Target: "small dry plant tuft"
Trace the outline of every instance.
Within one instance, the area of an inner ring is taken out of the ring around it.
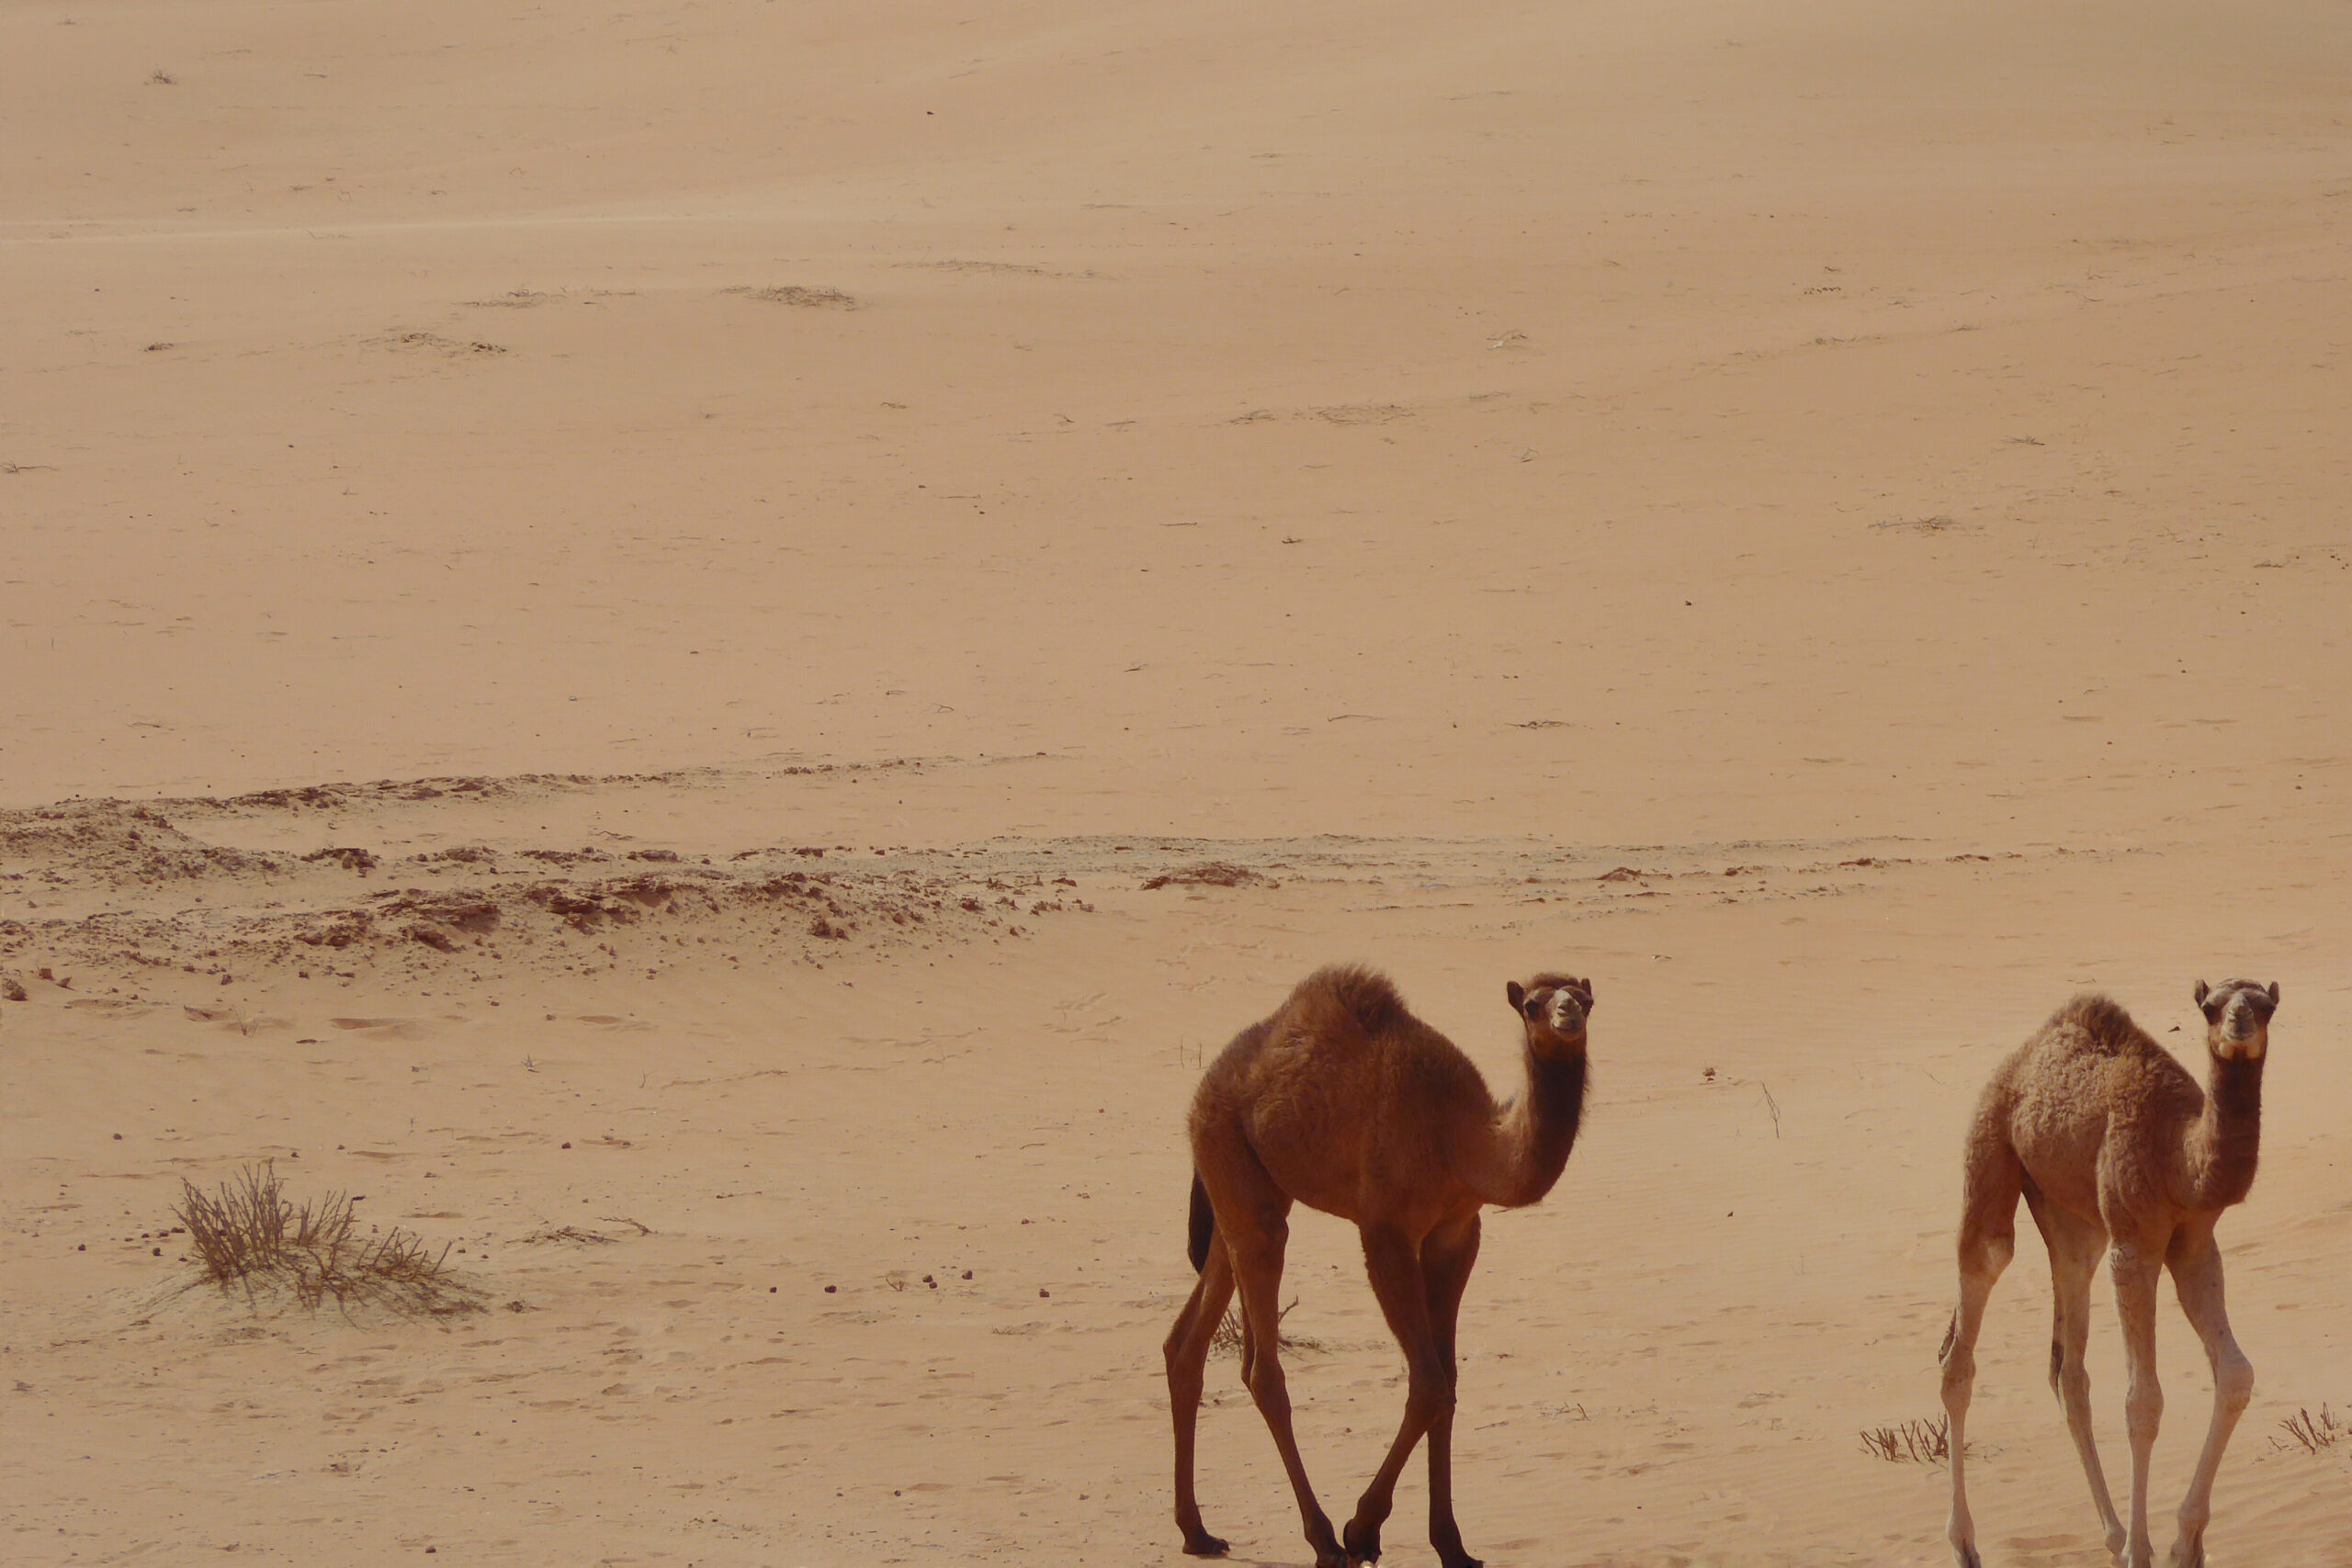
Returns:
[[[1211,1338],[1210,1348],[1213,1353],[1239,1354],[1244,1341],[1244,1325],[1238,1308],[1228,1307],[1219,1326]],[[1278,1330],[1279,1348],[1310,1352],[1320,1352],[1329,1348],[1324,1343],[1314,1338],[1291,1335]],[[1295,1297],[1290,1304],[1282,1308],[1278,1319],[1278,1325],[1298,1303]]]
[[[1889,1462],[1932,1464],[1949,1463],[1950,1456],[1948,1418],[1939,1417],[1932,1421],[1915,1419],[1904,1422],[1901,1426],[1864,1429],[1860,1434],[1862,1445],[1870,1455]]]
[[[2296,1416],[2284,1418],[2280,1424],[2292,1442],[2282,1441],[2277,1436],[2271,1438],[2272,1446],[2281,1451],[2293,1452],[2299,1450],[2315,1455],[2331,1449],[2345,1438],[2348,1429],[2335,1419],[2327,1404],[2324,1404],[2316,1418],[2307,1408],[2300,1409]]]
[[[421,1237],[395,1226],[384,1233],[362,1235],[349,1195],[337,1191],[298,1206],[287,1198],[273,1167],[249,1168],[209,1196],[186,1179],[175,1213],[186,1227],[206,1279],[224,1289],[242,1288],[251,1302],[262,1289],[288,1290],[306,1308],[314,1309],[331,1299],[342,1309],[372,1302],[408,1314],[449,1315],[482,1310],[474,1292],[453,1277],[446,1266],[447,1246],[435,1254]]]

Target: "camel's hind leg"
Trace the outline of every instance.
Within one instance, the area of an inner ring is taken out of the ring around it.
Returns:
[[[2085,1354],[2087,1342],[2090,1290],[2107,1239],[2103,1226],[2049,1204],[2029,1180],[2026,1189],[2027,1201],[2049,1249],[2053,1288],[2053,1328],[2050,1373],[2052,1389],[2060,1401],[2104,1529],[2108,1551],[2120,1560],[2126,1535],[2112,1501],[2095,1441]]]
[[[2233,1338],[2224,1310],[2222,1264],[2211,1216],[2185,1223],[2174,1235],[2167,1258],[2183,1310],[2204,1345],[2214,1379],[2215,1403],[2206,1442],[2178,1515],[2179,1534],[2172,1552],[2173,1568],[2203,1568],[2203,1534],[2211,1515],[2211,1492],[2223,1450],[2251,1394],[2255,1373]]]
[[[1287,1217],[1292,1202],[1246,1145],[1238,1142],[1227,1148],[1195,1150],[1201,1175],[1212,1200],[1217,1237],[1228,1254],[1246,1325],[1244,1380],[1274,1440],[1301,1512],[1306,1538],[1316,1552],[1317,1568],[1344,1568],[1345,1557],[1331,1523],[1316,1498],[1298,1451],[1280,1353],[1279,1293],[1287,1240]]]
[[[1988,1294],[2013,1256],[2015,1213],[2024,1180],[2023,1168],[1990,1107],[1981,1108],[1964,1154],[1963,1212],[1958,1237],[1959,1297],[1940,1354],[1942,1401],[1947,1414],[1951,1495],[1947,1534],[1958,1568],[1983,1568],[1965,1495],[1965,1422],[1975,1372],[1973,1351]]]
[[[1234,1292],[1233,1271],[1221,1236],[1213,1236],[1196,1286],[1166,1340],[1164,1351],[1174,1428],[1176,1517],[1185,1540],[1185,1552],[1197,1556],[1223,1556],[1228,1543],[1207,1533],[1204,1527],[1194,1490],[1194,1453],[1197,1416],[1204,1385],[1204,1371],[1209,1347]]]

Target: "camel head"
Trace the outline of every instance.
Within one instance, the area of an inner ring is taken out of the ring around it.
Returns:
[[[1590,979],[1544,972],[1534,976],[1525,987],[1516,981],[1507,982],[1507,996],[1513,1010],[1524,1021],[1529,1047],[1541,1055],[1565,1055],[1583,1050],[1587,1030],[1587,1021],[1595,1002]]]
[[[2208,1023],[2207,1044],[2211,1055],[2222,1060],[2261,1061],[2266,1054],[2267,1025],[2279,999],[2279,987],[2275,982],[2265,987],[2246,979],[2227,979],[2216,989],[2199,980],[2193,995]]]

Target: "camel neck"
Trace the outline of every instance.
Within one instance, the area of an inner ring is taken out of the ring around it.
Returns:
[[[1588,1078],[1587,1058],[1581,1050],[1566,1057],[1542,1057],[1531,1049],[1526,1054],[1527,1090],[1500,1120],[1498,1179],[1487,1197],[1502,1207],[1524,1206],[1541,1200],[1557,1180],[1569,1156],[1578,1130]]]
[[[2188,1139],[2186,1173],[2195,1208],[2217,1209],[2243,1201],[2254,1182],[2258,1156],[2263,1060],[2225,1059],[2215,1055],[2210,1061],[2205,1105]]]

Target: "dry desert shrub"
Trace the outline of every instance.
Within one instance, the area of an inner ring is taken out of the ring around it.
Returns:
[[[1939,1417],[1932,1421],[1911,1419],[1898,1426],[1866,1429],[1860,1434],[1864,1448],[1871,1456],[1889,1462],[1932,1464],[1949,1463],[1950,1457],[1948,1418]]]
[[[349,1195],[337,1191],[297,1205],[287,1198],[273,1167],[249,1168],[209,1196],[187,1180],[174,1212],[187,1230],[205,1278],[223,1289],[241,1288],[251,1303],[264,1291],[288,1291],[303,1307],[313,1309],[332,1299],[341,1309],[374,1303],[407,1314],[448,1315],[481,1310],[475,1293],[446,1268],[447,1246],[435,1254],[421,1237],[395,1226],[385,1232],[361,1235]]]
[[[1239,1355],[1243,1344],[1244,1330],[1238,1308],[1229,1307],[1210,1342],[1210,1349],[1216,1353]],[[1328,1347],[1319,1340],[1282,1332],[1277,1329],[1280,1348],[1313,1352],[1324,1351]],[[1298,1303],[1296,1299],[1281,1309],[1278,1321],[1286,1320],[1290,1313]]]
[[[2271,1440],[2274,1448],[2286,1452],[2303,1451],[2316,1455],[2332,1449],[2346,1438],[2347,1428],[2334,1417],[2328,1405],[2324,1403],[2316,1418],[2307,1408],[2301,1408],[2296,1416],[2284,1418],[2279,1425],[2292,1440],[2291,1444],[2274,1437]]]

